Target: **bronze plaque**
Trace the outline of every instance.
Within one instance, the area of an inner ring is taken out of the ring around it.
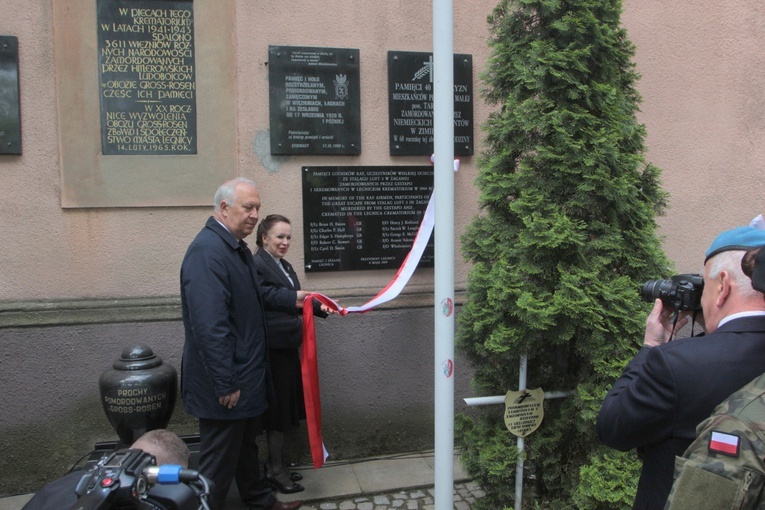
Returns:
[[[193,6],[192,1],[154,0],[98,0],[97,11],[102,154],[107,155],[176,155],[197,153],[195,60]]]
[[[433,53],[413,52],[399,52],[389,51],[388,56],[389,130],[390,155],[431,155],[433,151]],[[473,89],[472,56],[468,54],[454,54],[454,155],[473,155]]]
[[[506,426],[510,432],[519,437],[525,437],[537,429],[541,423],[544,415],[544,391],[540,388],[532,390],[512,391],[508,391],[505,398],[506,409],[504,418]]]
[[[269,46],[269,91],[271,153],[277,155],[356,155],[361,153],[359,58],[359,49]]]
[[[433,189],[433,166],[367,166],[349,167],[328,166],[324,167],[302,167],[305,272],[338,271],[374,269],[398,269],[409,253]],[[418,267],[433,267],[433,243],[431,238]]]
[[[21,155],[21,125],[19,79],[18,44],[18,39],[14,36],[0,36],[0,154]]]

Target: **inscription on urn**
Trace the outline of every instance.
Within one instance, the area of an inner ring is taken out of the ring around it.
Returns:
[[[114,362],[112,368],[104,371],[99,378],[99,386],[103,408],[109,421],[117,433],[122,444],[130,445],[147,431],[167,427],[173,412],[177,393],[177,371],[172,365],[165,363],[147,345],[139,344],[124,349],[120,358]]]

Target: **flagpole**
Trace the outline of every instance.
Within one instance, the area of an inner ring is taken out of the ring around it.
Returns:
[[[453,510],[454,462],[454,231],[454,97],[453,0],[433,0],[433,30],[434,134],[434,188],[435,212],[434,241],[435,245],[434,298],[435,332],[434,336],[435,350],[434,362],[435,366],[434,410],[435,424],[435,486],[434,490],[435,510]]]

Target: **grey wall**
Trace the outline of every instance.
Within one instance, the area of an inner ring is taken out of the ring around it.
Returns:
[[[138,343],[148,344],[156,354],[179,370],[183,339],[182,323],[177,319],[145,322],[100,323],[115,314],[96,312],[90,324],[13,327],[0,327],[0,470],[0,496],[31,491],[62,474],[98,442],[118,439],[101,409],[98,381],[101,372],[109,368],[125,347]],[[333,459],[355,458],[381,454],[433,448],[433,307],[398,308],[381,310],[316,321],[322,405],[324,441]],[[469,372],[457,358],[455,380],[456,412],[466,409],[461,399],[470,395],[468,387]],[[197,433],[195,420],[184,413],[179,403],[168,428],[180,434]],[[309,462],[305,427],[294,433],[290,456],[297,462]],[[74,308],[68,315],[78,316],[83,310]],[[66,322],[66,313],[51,322]]]

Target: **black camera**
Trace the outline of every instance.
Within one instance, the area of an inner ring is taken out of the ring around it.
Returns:
[[[91,470],[81,478],[75,491],[79,498],[71,510],[127,509],[176,510],[195,510],[208,508],[207,500],[210,490],[210,482],[193,470],[183,469],[179,466],[157,466],[153,456],[139,449],[121,449],[104,458]]]
[[[661,299],[664,304],[673,307],[676,311],[691,310],[701,310],[701,296],[703,291],[704,283],[702,275],[698,274],[680,274],[672,276],[670,280],[651,280],[644,283],[641,290],[641,296],[644,301],[649,302],[653,302],[656,298]]]

